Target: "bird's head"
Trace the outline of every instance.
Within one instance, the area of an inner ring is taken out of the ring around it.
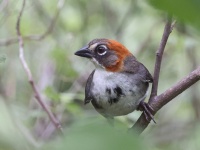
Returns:
[[[75,53],[75,55],[88,58],[94,63],[96,67],[99,67],[104,69],[108,71],[114,72],[118,72],[122,70],[124,61],[127,57],[132,55],[127,48],[120,43],[114,40],[106,39],[94,39],[86,46],[82,48]]]

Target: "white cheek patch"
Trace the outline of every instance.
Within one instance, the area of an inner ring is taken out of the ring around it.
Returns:
[[[92,58],[91,61],[96,64],[99,65],[100,65],[98,61],[94,58]]]
[[[94,64],[96,67],[100,67],[105,69],[105,67],[100,64],[95,58],[92,58],[91,60]]]

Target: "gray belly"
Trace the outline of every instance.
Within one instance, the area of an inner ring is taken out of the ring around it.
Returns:
[[[97,81],[96,82],[94,77],[92,94],[94,98],[92,103],[96,109],[98,112],[105,116],[119,116],[128,114],[135,110],[141,101],[145,99],[147,90],[148,88],[148,83],[142,82],[144,81],[139,80],[132,75],[131,78],[124,78],[124,75],[120,78],[113,78],[113,77],[108,80],[102,79],[101,82]],[[96,106],[94,105],[98,105],[98,109]]]

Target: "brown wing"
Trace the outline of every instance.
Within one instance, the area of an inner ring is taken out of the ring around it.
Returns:
[[[89,76],[86,83],[85,91],[85,95],[84,104],[86,104],[93,100],[93,97],[91,92],[91,88],[93,85],[92,86],[93,82],[92,84],[93,77],[95,70],[93,70],[93,71]]]

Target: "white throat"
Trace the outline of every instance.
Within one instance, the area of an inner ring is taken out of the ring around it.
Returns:
[[[97,69],[105,69],[105,67],[98,62],[95,58],[92,58],[91,61],[95,66]]]

